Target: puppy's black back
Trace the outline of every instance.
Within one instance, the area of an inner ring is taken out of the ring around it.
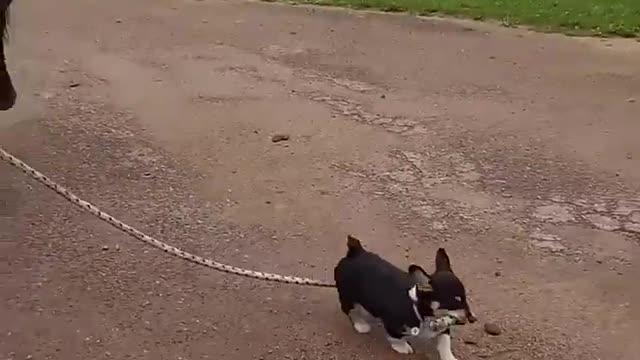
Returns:
[[[362,247],[357,239],[349,237],[347,255],[339,262],[334,271],[334,277],[344,311],[348,312],[355,304],[360,304],[372,315],[378,318],[389,319],[402,324],[413,325],[417,320],[413,311],[413,304],[408,294],[409,289],[416,285],[408,273],[401,270],[377,255],[367,251]]]

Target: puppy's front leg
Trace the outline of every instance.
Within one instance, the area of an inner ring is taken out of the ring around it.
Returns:
[[[402,331],[399,331],[396,327],[385,324],[385,329],[387,333],[387,338],[393,350],[401,354],[412,354],[414,351],[412,347],[404,338]]]
[[[437,336],[437,349],[440,359],[441,360],[457,360],[453,354],[451,348],[451,338],[449,330],[448,330]]]
[[[395,338],[390,336],[386,336],[393,350],[401,354],[412,354],[414,351],[412,347],[407,341],[402,338]]]

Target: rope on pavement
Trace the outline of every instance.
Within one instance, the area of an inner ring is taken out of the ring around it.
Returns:
[[[19,169],[31,177],[54,191],[72,203],[85,210],[118,229],[149,245],[159,249],[167,253],[196,264],[208,267],[223,272],[261,280],[289,284],[293,284],[312,287],[335,287],[334,283],[302,277],[281,275],[246,269],[221,263],[214,260],[195,255],[165,243],[145,234],[129,225],[117,219],[88,202],[79,198],[68,190],[50,179],[0,147],[0,158],[6,161]]]

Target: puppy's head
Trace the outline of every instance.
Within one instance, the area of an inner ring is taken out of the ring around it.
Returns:
[[[456,319],[459,324],[474,323],[476,319],[469,306],[467,300],[465,287],[459,278],[454,274],[449,257],[444,249],[440,248],[436,253],[435,266],[435,272],[429,275],[426,271],[419,266],[414,264],[409,267],[409,273],[413,278],[417,285],[416,295],[418,310],[425,316],[434,316],[439,317],[446,316],[450,316]]]

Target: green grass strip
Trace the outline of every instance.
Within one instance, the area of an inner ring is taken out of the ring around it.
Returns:
[[[356,9],[373,9],[391,12],[407,12],[420,15],[431,15],[435,14],[466,17],[478,20],[487,19],[499,20],[505,26],[527,25],[543,31],[557,31],[569,34],[584,35],[635,37],[640,35],[640,0],[298,0],[297,3],[346,7]]]

